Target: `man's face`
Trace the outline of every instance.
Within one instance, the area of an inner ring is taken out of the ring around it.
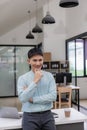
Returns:
[[[36,70],[40,70],[42,68],[43,62],[43,56],[39,55],[36,55],[34,56],[29,59],[28,58],[28,62],[31,66],[31,68],[34,72]]]

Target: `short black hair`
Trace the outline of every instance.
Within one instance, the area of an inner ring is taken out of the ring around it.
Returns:
[[[28,57],[29,59],[34,56],[36,55],[40,55],[43,56],[43,53],[41,49],[37,48],[33,48],[29,50],[28,53]]]

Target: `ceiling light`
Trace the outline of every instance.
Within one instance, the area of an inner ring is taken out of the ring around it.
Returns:
[[[79,5],[79,4],[78,0],[60,0],[59,5],[61,7],[65,8],[69,8],[74,7]]]
[[[35,33],[39,33],[44,32],[42,30],[36,22],[36,25],[35,26],[32,30],[32,32]]]
[[[55,19],[51,16],[49,11],[47,11],[46,16],[42,19],[42,23],[45,24],[51,24],[55,23]]]
[[[26,37],[26,39],[34,39],[34,36],[30,30]],[[29,24],[30,23],[30,25],[29,25],[31,30],[31,18],[31,16],[29,20],[30,20]],[[30,11],[27,12],[30,14]]]
[[[49,0],[48,0],[48,4],[47,2],[48,7],[48,11],[46,12],[46,16],[42,19],[42,23],[45,24],[51,24],[55,23],[55,20],[51,15],[49,11]]]
[[[34,39],[34,36],[31,32],[30,30],[28,35],[27,33],[26,39]]]
[[[39,33],[43,32],[41,28],[38,24],[37,22],[35,26],[32,30],[32,32],[35,33]],[[37,0],[33,0],[36,1],[36,22],[38,21],[38,17],[37,10],[38,12],[37,8],[38,10],[37,4]]]

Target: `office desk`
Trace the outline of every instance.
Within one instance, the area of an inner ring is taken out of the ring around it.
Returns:
[[[72,108],[70,108],[71,110],[71,116],[68,118],[65,117],[64,113],[64,109],[52,109],[52,112],[54,112],[58,114],[58,118],[55,118],[55,123],[57,130],[76,130],[76,129],[80,130],[84,130],[84,122],[87,121],[87,116],[86,116],[80,112]],[[6,118],[8,119],[4,118],[0,118],[0,130],[9,130],[7,129],[12,130],[16,129],[16,130],[20,129],[22,130],[22,119],[10,119]]]
[[[79,91],[80,90],[80,87],[77,86],[74,86],[74,85],[66,85],[65,87],[71,87],[72,88],[72,90],[75,90],[76,94],[77,103],[76,104],[78,108],[78,111],[80,110],[80,91]],[[57,86],[57,87],[62,87],[62,86]],[[64,87],[64,86],[63,86]]]
[[[80,112],[72,108],[70,108],[71,110],[71,116],[68,118],[65,117],[64,113],[64,109],[55,109],[52,111],[58,113],[59,118],[55,118],[55,122],[57,130],[84,130],[84,122],[87,121],[87,116],[86,116]]]

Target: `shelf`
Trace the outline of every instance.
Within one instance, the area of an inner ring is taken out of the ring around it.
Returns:
[[[50,62],[44,62],[43,65],[42,69],[50,69]]]
[[[61,66],[61,69],[69,69],[69,62],[67,61],[62,61],[60,62]]]
[[[60,67],[60,61],[51,61],[50,63],[51,69],[59,69]]]

